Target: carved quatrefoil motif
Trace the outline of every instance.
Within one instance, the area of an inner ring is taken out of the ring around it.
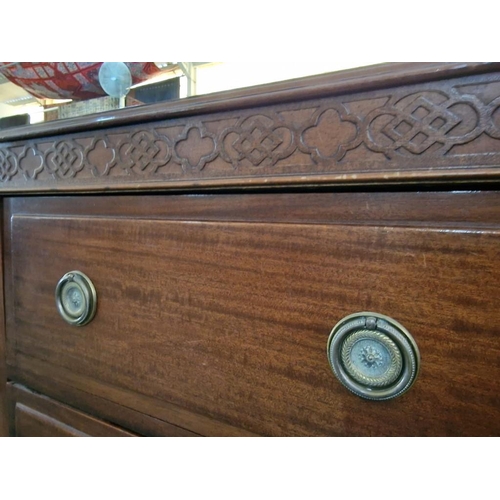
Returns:
[[[174,161],[182,165],[185,172],[191,170],[200,171],[204,168],[206,164],[214,160],[218,155],[215,136],[211,133],[200,123],[188,124],[180,135],[176,138],[173,157]]]
[[[44,158],[42,153],[34,146],[26,146],[20,154],[18,159],[19,167],[23,174],[26,179],[36,179],[39,173],[43,171],[44,165]]]
[[[103,137],[94,137],[89,145],[85,150],[85,156],[92,173],[96,177],[105,176],[109,174],[110,170],[117,164],[117,155],[116,150],[107,136]]]
[[[362,138],[359,133],[358,118],[353,115],[349,115],[343,107],[339,106],[319,110],[314,114],[309,123],[304,126],[300,135],[299,148],[305,153],[310,154],[313,160],[317,163],[336,161],[341,161],[347,151],[355,148],[362,142]]]

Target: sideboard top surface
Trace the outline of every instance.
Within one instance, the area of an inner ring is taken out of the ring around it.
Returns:
[[[0,193],[86,192],[185,189],[191,190],[252,187],[363,184],[408,184],[436,182],[497,182],[500,176],[500,63],[396,63],[368,67],[156,104],[7,130],[0,133]]]

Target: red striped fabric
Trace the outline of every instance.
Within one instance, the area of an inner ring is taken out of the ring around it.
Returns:
[[[34,96],[38,98],[83,100],[107,95],[99,84],[98,75],[102,62],[23,62],[15,64],[5,62],[0,64],[0,72],[10,81],[21,87]],[[133,85],[139,83],[157,75],[160,71],[154,63],[150,62],[143,63],[139,62],[126,62],[131,72]],[[8,66],[2,69],[3,65]]]

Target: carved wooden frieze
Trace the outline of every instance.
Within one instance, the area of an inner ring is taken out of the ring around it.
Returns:
[[[74,186],[89,190],[115,186],[123,188],[140,183],[155,187],[234,184],[249,182],[256,184],[298,182],[382,181],[397,178],[441,177],[445,172],[458,171],[468,176],[486,178],[500,176],[500,74],[488,74],[376,91],[274,104],[266,106],[149,122],[127,127],[120,127],[0,144],[0,183],[3,190],[56,189]]]

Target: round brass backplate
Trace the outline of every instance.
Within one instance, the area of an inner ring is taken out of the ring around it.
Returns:
[[[330,365],[334,373],[341,383],[352,392],[365,399],[378,400],[387,400],[401,395],[411,387],[417,377],[420,363],[420,356],[418,348],[412,336],[400,323],[384,315],[370,312],[361,312],[344,317],[333,329],[329,337],[327,345],[327,354]]]
[[[90,278],[80,271],[71,271],[63,276],[59,281],[56,287],[55,294],[56,305],[59,312],[63,319],[71,325],[78,326],[82,326],[89,323],[93,318],[95,314],[97,305],[97,297],[95,288]]]

